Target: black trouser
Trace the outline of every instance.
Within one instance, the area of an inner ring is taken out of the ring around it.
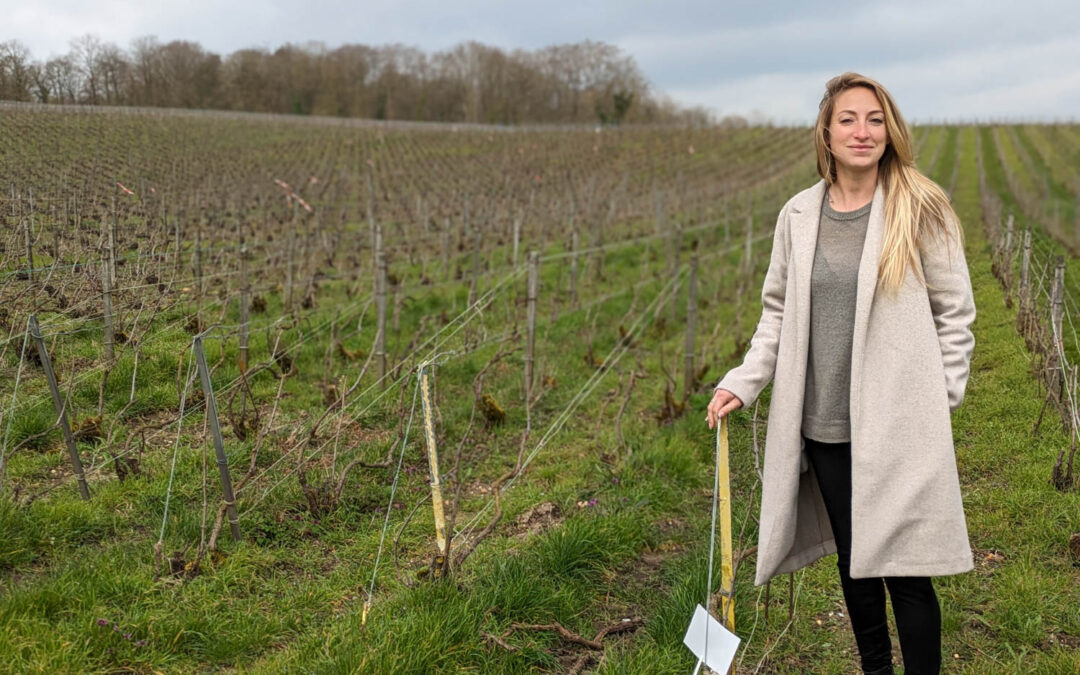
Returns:
[[[861,660],[864,673],[891,673],[891,646],[886,617],[885,586],[891,598],[906,674],[939,673],[941,661],[941,611],[929,577],[896,577],[852,579],[850,573],[852,514],[851,454],[850,443],[824,443],[806,438],[805,445],[808,456],[814,468],[833,531],[838,555],[837,564],[844,596]]]

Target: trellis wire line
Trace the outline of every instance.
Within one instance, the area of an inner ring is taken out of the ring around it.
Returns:
[[[755,606],[754,621],[751,627],[749,634],[743,643],[743,647],[736,665],[736,669],[742,666],[748,648],[754,637],[761,612],[759,608],[762,595],[765,587],[761,586],[758,591],[758,595],[755,601]]]
[[[794,616],[801,593],[806,571],[805,568],[800,571],[799,578],[794,595],[791,610],[791,617],[781,632],[777,635],[775,640],[765,651],[758,662],[755,666],[753,672],[755,673],[759,672],[766,659],[779,643],[781,639],[791,627],[794,621]]]
[[[201,401],[189,407],[185,412],[185,408],[181,406],[178,412],[178,423],[184,414],[196,414],[205,404]],[[224,387],[219,393],[224,393],[229,392],[242,381],[243,376],[239,376]],[[130,455],[136,451],[135,446],[130,449],[116,455],[110,457],[105,461],[112,461],[116,459],[121,459]],[[160,434],[165,432],[166,426],[150,431],[149,438],[153,438]],[[268,328],[287,319],[289,317],[281,316],[263,328]],[[95,471],[100,469],[104,464],[91,464],[87,471]],[[212,326],[209,330],[221,326]],[[60,479],[63,482],[71,478]]]
[[[574,408],[591,393],[611,368],[629,348],[630,339],[618,339],[605,359],[590,378],[592,382],[586,382],[589,387],[587,391],[583,389],[572,403]],[[675,283],[687,268],[684,265],[680,271],[671,277],[667,283],[646,307],[627,331],[627,336],[634,335],[643,321],[653,308],[663,308],[671,297],[664,297],[672,292]],[[572,408],[567,407],[562,414],[557,428],[550,427],[523,463],[521,470],[514,476],[509,479],[502,489],[503,493],[509,489],[546,443],[554,436],[573,412]]]
[[[481,298],[473,305],[466,309],[457,317],[441,329],[426,342],[408,355],[406,356],[413,356],[429,342],[440,333],[453,325],[453,323],[470,311],[475,309],[485,301],[485,298]],[[251,481],[236,492],[238,493],[245,488],[255,484],[265,475],[288,457],[289,453],[285,453],[283,456],[265,469]],[[390,391],[392,387],[388,387],[374,399],[359,413],[353,417],[354,420],[371,408],[376,403],[380,400]],[[356,403],[373,388],[379,384],[385,377],[374,383],[362,392],[349,403],[346,408]],[[242,375],[226,385],[221,391],[221,393],[230,391],[243,379]],[[193,414],[202,408],[203,402],[198,402],[188,410],[188,414]],[[442,341],[444,342],[463,328],[465,324],[463,323]],[[307,458],[309,460],[317,454],[325,449],[325,443]],[[203,336],[213,330],[222,329],[221,325],[215,325],[203,332]],[[321,330],[333,320],[329,320],[316,328],[315,333],[321,332]],[[134,452],[134,447],[131,449],[115,457],[121,458]],[[150,437],[152,438],[161,433],[164,433],[164,428],[152,432]],[[272,323],[268,327],[278,323],[288,318],[283,316],[277,319]],[[300,342],[287,349],[285,353],[287,353],[298,347]],[[408,376],[407,374],[400,377],[394,384],[400,383],[403,378]],[[266,494],[264,494],[255,502],[257,503],[262,501]],[[277,487],[283,481],[279,481],[271,490]],[[494,287],[489,293],[493,293],[498,287]],[[285,477],[287,479],[291,474],[287,473]],[[358,304],[359,300],[351,304]],[[434,348],[437,348],[443,343],[441,343]],[[344,414],[344,408],[341,413]],[[180,415],[184,414],[182,410]]]
[[[162,545],[166,528],[169,508],[181,435],[181,431],[187,393],[193,381],[194,360],[189,350],[188,362],[189,366],[185,379],[185,385],[181,394],[179,414],[177,422],[177,431],[164,504],[162,522],[159,534],[158,546]]]
[[[540,262],[547,262],[554,261],[577,255],[584,255],[595,252],[612,250],[623,247],[672,236],[672,232],[664,231],[622,239],[606,244],[577,249],[576,251],[565,251],[540,257]],[[681,234],[684,235],[717,228],[723,225],[722,221],[716,220],[681,230]]]
[[[156,331],[152,336],[140,341],[138,346],[142,347],[161,339],[166,335],[168,330],[175,328],[188,320],[189,316],[183,316]],[[78,384],[96,374],[105,370],[107,364],[103,363],[72,378],[72,385]],[[279,317],[269,322],[250,327],[253,332],[268,329],[287,319],[288,315],[280,315]],[[25,399],[18,405],[20,409],[32,403],[36,403],[45,398],[45,393]],[[370,294],[359,298],[345,306],[346,310],[354,308],[370,298]],[[222,389],[221,393],[228,392],[242,380],[244,376],[238,376]],[[334,320],[328,319],[313,330],[313,334],[317,335]],[[303,343],[298,343],[284,350],[283,354],[288,354],[299,347]],[[192,409],[197,411],[202,404],[201,400]],[[227,327],[236,328],[241,324],[235,324]],[[161,433],[160,430],[153,434]]]
[[[479,315],[479,306],[490,301],[499,285],[491,289],[475,302],[402,360],[413,356],[426,346],[441,333],[467,313],[473,310],[473,316]],[[352,421],[356,421],[410,374],[406,372],[387,386],[361,410],[351,416]],[[339,411],[336,421],[340,421],[347,409],[362,400],[364,396],[391,375],[389,370],[386,374],[356,396]],[[252,479],[241,490],[255,484],[289,456],[291,450],[299,448],[302,441],[298,441],[296,445]],[[248,506],[243,515],[245,516],[268,495],[292,475],[289,471],[284,476],[259,496]],[[467,320],[435,345],[432,350],[438,349],[467,325]],[[304,464],[324,451],[330,441],[327,439],[304,459]],[[500,285],[521,274],[525,270],[521,268],[511,273]]]
[[[156,339],[160,339],[161,334],[165,331],[180,325],[186,321],[188,317],[184,316],[177,319],[170,324],[155,331],[154,337],[146,338],[144,342],[152,341]],[[84,379],[104,369],[104,365],[94,368],[79,375],[77,379],[81,382]],[[214,300],[205,305],[204,309],[222,306],[230,301],[230,299]],[[449,280],[427,285],[429,288],[460,283],[458,280]],[[404,293],[417,288],[423,288],[425,284],[417,284],[415,285],[403,286],[400,291]],[[85,321],[101,318],[101,315],[95,314],[95,315],[73,319],[72,322]],[[276,285],[274,282],[268,282],[264,285],[253,290],[264,290],[272,288]],[[346,275],[340,275],[333,277],[328,277],[324,275],[321,279],[344,279]],[[100,329],[96,325],[82,330],[87,332]],[[255,331],[264,329],[264,326],[253,326],[251,330]],[[65,333],[54,332],[45,336],[60,335]],[[123,311],[132,307],[126,307],[117,311]],[[485,272],[481,276],[487,276],[490,272]],[[4,342],[14,339],[15,338],[6,338]],[[503,269],[510,266],[503,266],[498,269]],[[174,303],[169,309],[176,307]],[[234,328],[240,325],[235,323]]]
[[[95,321],[104,317],[103,313],[96,312],[77,317],[65,318],[54,318],[43,323],[43,327],[53,328],[67,324]],[[235,300],[235,296],[223,298],[204,297],[201,309],[206,310],[223,306]],[[104,293],[93,293],[86,298],[58,313],[58,317],[64,317],[83,306],[102,297]],[[133,301],[129,304],[114,303],[114,314],[119,314],[130,311],[136,307],[147,303],[151,298],[144,298],[141,303]],[[251,288],[251,292],[260,292],[273,289],[278,283],[269,279],[262,284]],[[113,293],[143,287],[157,286],[157,284],[146,284],[117,289],[113,289]],[[193,298],[178,298],[166,308],[171,309],[183,302],[191,302]],[[214,275],[207,275],[204,279],[238,274],[232,271]],[[170,291],[174,285],[194,281],[190,279],[185,281],[170,282]],[[184,321],[188,317],[181,317],[174,325]],[[46,334],[46,336],[62,333],[55,332]],[[274,266],[270,269],[279,269]]]
[[[523,462],[521,468],[500,488],[500,494],[506,492],[522,474],[537,454],[563,425],[582,400],[590,394],[609,371],[611,366],[629,349],[629,341],[625,338],[616,340],[615,344],[602,363],[590,376],[563,410],[551,423],[535,447]],[[681,273],[681,268],[680,272],[670,278],[667,283],[644,309],[627,332],[627,336],[633,336],[641,322],[661,299],[674,285]],[[454,534],[456,539],[468,535],[483,515],[494,503],[493,495],[478,512]],[[617,352],[619,356],[614,361],[610,361]],[[660,308],[667,302],[665,300],[659,304]]]
[[[1075,326],[1073,322],[1072,312],[1067,303],[1063,303],[1063,313],[1068,322],[1068,324],[1073,336],[1073,346],[1080,352],[1080,339],[1077,334]]]
[[[174,329],[187,321],[189,317],[183,316],[155,331],[153,335],[140,341],[137,348],[151,344],[164,338],[170,330]],[[70,386],[81,384],[92,376],[105,371],[108,365],[105,361],[98,365],[84,371],[72,377]],[[42,393],[26,398],[17,406],[21,409],[28,405],[42,402],[46,397],[48,393]],[[49,333],[48,337],[60,335],[64,333]],[[261,325],[259,329],[265,329]],[[265,327],[272,326],[272,323]]]
[[[1070,367],[1061,340],[1054,340],[1059,362],[1058,370],[1062,381],[1062,387],[1065,393],[1070,415],[1070,429],[1069,433],[1070,439],[1076,438],[1080,441],[1080,429],[1078,429],[1079,424],[1076,393],[1070,385],[1071,381]],[[1050,396],[1049,390],[1046,396]]]
[[[417,380],[414,386],[414,394],[408,420],[402,440],[397,464],[393,478],[388,502],[373,568],[364,611],[364,615],[373,597],[377,571],[379,565],[391,514],[404,456],[408,441],[409,434],[414,416],[418,394],[420,389],[419,378],[424,367],[430,367],[430,363],[422,364],[417,370]]]
[[[6,473],[6,456],[8,440],[10,433],[12,421],[14,417],[15,402],[20,383],[22,370],[25,360],[26,351],[30,330],[30,320],[28,316],[26,327],[24,331],[24,337],[22,347],[20,351],[20,357],[16,372],[15,382],[8,413],[7,415],[2,445],[0,445],[0,493],[2,493],[5,481]]]
[[[361,410],[350,417],[352,421],[357,421],[369,410],[389,393],[408,376],[410,372],[406,372],[387,386]],[[301,442],[296,445],[252,479],[249,483],[237,490],[237,494],[244,489],[255,484],[279,464],[289,457],[292,449],[299,449]],[[267,489],[252,502],[242,515],[246,516],[252,510],[273,491],[291,477],[292,472],[287,471],[284,476]],[[330,440],[328,439],[304,458],[303,463],[305,464],[318,455],[324,452]],[[437,349],[449,339],[463,328],[465,324],[463,324],[431,349]],[[357,402],[379,382],[375,382],[346,406],[352,405]],[[343,408],[336,421],[340,422],[345,413]],[[452,354],[454,350],[442,354]]]

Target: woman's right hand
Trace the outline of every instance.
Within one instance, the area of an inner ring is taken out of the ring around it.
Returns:
[[[707,408],[707,416],[706,420],[710,429],[714,429],[719,419],[729,413],[742,407],[742,401],[730,391],[723,389],[717,389]]]

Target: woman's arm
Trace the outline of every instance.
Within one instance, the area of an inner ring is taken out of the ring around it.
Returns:
[[[959,235],[959,223],[950,217],[945,232],[921,237],[920,248],[924,278],[941,351],[950,411],[956,410],[963,400],[969,373],[971,355],[974,347],[974,338],[971,328],[976,313],[968,268]]]
[[[774,373],[783,318],[786,291],[790,241],[790,233],[788,225],[788,214],[789,206],[785,205],[778,216],[769,266],[762,288],[762,314],[742,364],[728,372],[716,386],[717,390],[722,389],[730,392],[740,400],[743,406],[749,406],[772,379]]]

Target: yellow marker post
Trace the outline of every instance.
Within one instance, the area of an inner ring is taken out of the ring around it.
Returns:
[[[430,373],[430,362],[420,365],[420,379],[421,395],[424,417],[425,438],[428,454],[432,500],[436,532],[436,543],[438,551],[434,573],[438,576],[446,567],[449,554],[447,548],[446,525],[438,461],[434,423],[434,407],[431,398]]]
[[[732,547],[731,499],[729,461],[728,418],[725,416],[721,418],[718,432],[717,453],[718,470],[717,472],[718,488],[717,492],[720,515],[721,535],[721,617],[728,630],[735,631],[734,609],[734,589]]]

